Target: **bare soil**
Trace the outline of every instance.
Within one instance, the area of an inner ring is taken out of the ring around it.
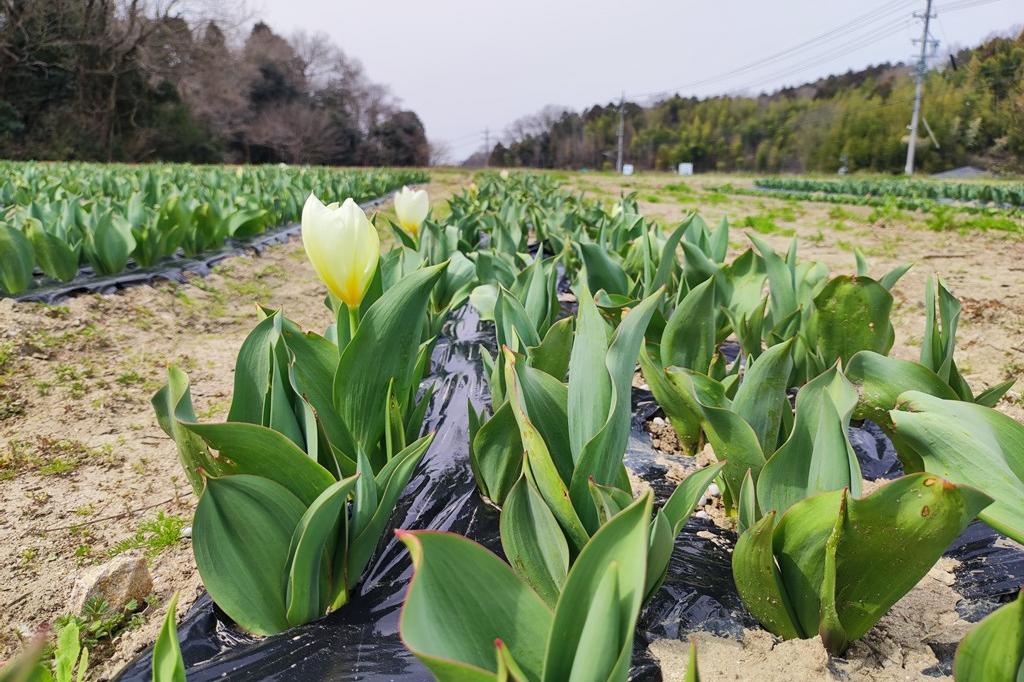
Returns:
[[[188,540],[170,541],[138,530],[164,513],[163,527],[189,523],[195,501],[179,468],[175,447],[156,425],[148,399],[163,382],[166,366],[173,363],[189,372],[197,415],[204,420],[222,420],[229,405],[235,354],[254,324],[256,303],[280,308],[306,328],[321,329],[330,317],[321,304],[324,291],[307,262],[298,239],[253,256],[228,258],[209,277],[178,284],[135,287],[113,295],[82,295],[55,306],[0,300],[0,660],[13,654],[25,638],[63,613],[77,572],[134,543],[150,553],[155,595],[130,629],[94,653],[96,679],[107,679],[156,636],[168,597],[180,590],[179,615],[189,608],[200,586]],[[965,304],[958,350],[960,367],[976,390],[1024,372],[1024,245],[1001,233],[930,233],[913,214],[881,223],[868,221],[870,209],[847,206],[839,219],[833,206],[721,195],[708,189],[727,180],[739,185],[747,180],[731,177],[686,179],[692,193],[665,189],[680,179],[664,174],[623,179],[601,174],[566,175],[567,184],[602,200],[613,200],[621,191],[639,191],[642,212],[671,226],[690,210],[698,209],[712,225],[725,215],[735,224],[733,251],[745,248],[739,223],[750,215],[773,214],[780,232],[762,235],[778,248],[785,248],[790,230],[800,238],[803,257],[824,261],[836,272],[853,271],[852,243],[864,250],[878,274],[907,259],[917,264],[896,289],[897,356],[916,358],[923,324],[922,296],[926,274],[940,273]],[[471,180],[468,173],[434,170],[428,189],[435,206]],[[665,660],[666,679],[685,669],[681,642],[659,642],[655,652]],[[1019,419],[1024,418],[1019,386],[998,407]],[[701,643],[701,661],[712,680],[713,644]],[[815,645],[813,641],[769,646],[769,652]],[[796,657],[778,656],[791,665]],[[751,642],[766,635],[750,633]]]

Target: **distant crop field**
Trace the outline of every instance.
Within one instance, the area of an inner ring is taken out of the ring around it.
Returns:
[[[260,166],[122,165],[0,162],[0,293],[17,294],[47,282],[68,282],[86,268],[95,275],[114,275],[128,268],[147,268],[175,255],[190,257],[222,246],[226,240],[251,237],[273,227],[298,221],[305,198],[316,187],[329,201],[351,197],[360,202],[380,196],[402,185],[425,181],[426,173],[413,170],[339,170],[321,167]]]

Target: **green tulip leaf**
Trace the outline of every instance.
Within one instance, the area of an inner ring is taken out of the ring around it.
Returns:
[[[690,290],[669,317],[661,339],[660,350],[660,360],[663,367],[680,367],[690,369],[703,373],[707,372],[716,349],[717,321],[714,279],[708,279]]]
[[[157,638],[154,644],[152,658],[152,682],[186,682],[185,669],[178,638],[175,615],[179,593],[175,593],[171,598],[167,606],[167,612]]]
[[[483,494],[498,505],[502,505],[508,493],[522,472],[522,457],[523,447],[516,418],[510,403],[506,401],[489,420],[480,425],[473,436],[470,452],[470,458],[475,478]]]
[[[231,422],[208,424],[180,421],[183,426],[203,439],[208,446],[219,453],[217,471],[220,475],[245,474],[263,477],[276,482],[286,488],[306,505],[310,505],[325,489],[335,482],[334,475],[309,457],[284,435],[269,428],[252,424]]]
[[[616,294],[626,296],[630,294],[631,285],[628,277],[620,264],[614,261],[605,247],[595,243],[579,243],[579,247],[584,265],[588,289],[592,292],[603,290],[610,294]]]
[[[273,349],[278,339],[280,326],[279,319],[280,313],[273,313],[261,321],[247,336],[240,348],[235,365],[234,386],[227,421],[266,425],[264,412],[271,383],[271,374],[273,367]]]
[[[11,295],[20,293],[29,287],[32,283],[34,257],[32,244],[26,236],[21,231],[7,225],[0,223],[0,292]]]
[[[571,481],[574,468],[571,452],[570,437],[568,426],[567,406],[568,392],[566,385],[545,372],[527,365],[521,355],[512,356],[506,355],[507,362],[516,374],[517,387],[520,391],[525,412],[539,432],[562,479],[568,485]]]
[[[846,368],[845,374],[858,390],[859,398],[853,417],[860,419],[869,419],[888,430],[891,426],[888,412],[895,408],[899,395],[908,391],[920,391],[941,398],[955,400],[958,396],[939,376],[925,366],[914,362],[887,357],[871,351],[862,351],[852,357]]]
[[[339,524],[344,522],[343,512],[349,495],[355,486],[358,477],[351,477],[332,484],[306,509],[292,533],[289,551],[289,567],[287,587],[286,616],[291,625],[303,624],[325,614],[331,604],[330,582],[344,581],[344,575],[331,575],[330,569],[340,572],[341,567],[330,565],[330,559],[339,536]]]
[[[895,338],[893,328],[889,319],[893,300],[889,291],[875,280],[864,276],[840,276],[831,280],[814,299],[817,336],[817,350],[827,366],[839,359],[845,365],[858,351],[868,350],[885,355],[891,349]]]
[[[212,456],[203,439],[187,428],[186,423],[194,422],[195,418],[187,375],[175,366],[169,366],[168,371],[168,382],[151,398],[151,403],[156,413],[158,423],[163,431],[175,441],[182,467],[196,495],[201,495],[205,484],[201,472],[205,471],[208,475],[219,475],[223,473],[221,460]]]
[[[403,643],[442,681],[494,681],[498,666],[495,655],[495,642],[500,639],[529,681],[540,681],[544,667],[544,648],[553,620],[552,612],[540,597],[522,581],[506,563],[476,543],[457,535],[428,531],[399,532],[399,537],[409,549],[415,571],[400,618],[400,630]]]
[[[373,481],[376,488],[376,504],[372,514],[359,533],[350,532],[346,561],[347,584],[350,589],[357,584],[379,541],[401,495],[433,440],[433,433],[416,440],[394,456],[376,476]],[[356,507],[360,504],[357,488]]]
[[[634,628],[645,593],[647,555],[652,502],[648,492],[599,529],[579,554],[570,570],[549,629],[543,679],[547,682],[597,680],[626,681],[631,656]]]
[[[805,385],[797,395],[795,420],[791,436],[766,463],[756,478],[757,501],[763,511],[775,510],[782,514],[791,506],[803,499],[819,493],[848,487],[854,495],[859,495],[861,479],[860,467],[847,436],[847,426],[856,401],[856,394],[852,386],[837,368],[833,368]]]
[[[539,493],[526,477],[522,477],[513,487],[505,501],[500,518],[500,536],[505,555],[514,569],[552,609],[556,604],[569,568],[569,551],[567,543],[558,523]]]
[[[515,367],[517,361],[511,351],[505,349],[506,381],[509,391],[508,403],[514,415],[525,451],[525,470],[532,477],[537,489],[564,530],[568,539],[578,552],[587,542],[589,535],[570,497],[569,491],[541,434],[530,418],[525,409],[523,393]]]
[[[911,391],[900,395],[896,411],[890,412],[896,433],[922,460],[925,470],[958,484],[974,486],[991,495],[994,502],[979,514],[980,518],[997,530],[1020,542],[1024,542],[1024,425],[993,409],[971,403],[937,398],[924,393]]]
[[[36,262],[46,275],[62,282],[67,282],[74,278],[78,271],[78,255],[71,247],[66,240],[45,230],[38,220],[32,219],[27,222],[26,234],[32,246]]]
[[[779,432],[783,411],[790,409],[786,389],[793,365],[791,353],[794,339],[770,347],[748,366],[742,382],[738,387],[731,409],[751,426],[766,457],[771,456],[779,439]]]
[[[686,394],[680,392],[668,379],[663,369],[657,362],[657,354],[649,351],[645,344],[640,349],[639,362],[643,376],[656,401],[661,408],[676,434],[682,455],[695,455],[702,443],[701,412],[694,409],[694,402],[692,398],[688,400]]]
[[[782,576],[773,553],[773,532],[775,528],[776,512],[771,511],[751,526],[738,537],[733,553],[732,566],[733,576],[737,589],[747,608],[768,631],[785,639],[802,638],[806,634],[800,627],[782,580]]]
[[[829,492],[805,499],[789,508],[775,527],[772,549],[781,572],[784,594],[795,612],[800,630],[809,635],[821,631],[834,656],[842,654],[846,644],[861,637],[928,572],[950,543],[992,499],[973,488],[954,485],[931,474],[913,474],[888,483],[863,499],[851,498],[846,490]],[[835,587],[822,601],[823,585]],[[876,570],[884,564],[886,571]]]
[[[604,364],[608,349],[610,330],[600,314],[587,288],[581,287],[577,294],[579,306],[575,333],[568,371],[569,372],[567,406],[569,417],[568,422],[573,461],[578,461],[586,444],[600,429],[607,419],[612,398],[612,382]]]
[[[964,637],[957,649],[953,667],[955,682],[1019,682],[1024,674],[1024,592],[1020,592],[1014,601],[1001,607],[984,619]]]
[[[689,395],[693,405],[700,410],[703,428],[718,460],[725,463],[722,474],[726,485],[727,501],[738,499],[743,480],[748,471],[753,471],[755,478],[765,464],[765,459],[754,429],[739,415],[732,410],[723,385],[704,375],[686,369],[671,367],[666,372],[669,382],[673,384],[680,395]]]
[[[528,313],[518,299],[506,289],[501,289],[498,294],[495,309],[495,322],[496,334],[499,346],[507,346],[517,352],[525,351],[525,347],[534,347],[540,345],[541,341],[537,330]]]
[[[305,505],[286,488],[268,479],[249,475],[238,475],[209,479],[197,506],[193,523],[193,547],[197,566],[206,588],[217,605],[242,628],[252,633],[264,635],[282,632],[290,626],[287,616],[286,595],[291,537],[306,509]]]
[[[622,460],[629,437],[631,409],[631,386],[637,359],[646,328],[663,295],[660,290],[646,298],[630,311],[613,335],[605,361],[605,371],[611,380],[611,401],[603,426],[586,444],[581,452],[572,475],[570,493],[573,504],[589,532],[595,532],[598,526],[596,511],[591,501],[589,487],[590,478],[600,485],[616,485],[628,490],[628,480],[625,475]]]
[[[552,324],[539,345],[533,348],[528,349],[529,364],[533,367],[550,375],[559,381],[565,380],[569,365],[573,343],[573,318],[567,317]]]
[[[409,382],[416,364],[431,291],[446,267],[446,263],[415,271],[398,282],[373,303],[360,322],[355,336],[342,352],[333,385],[334,403],[353,437],[357,448],[361,448],[376,465],[383,464],[376,455],[378,442],[383,434],[385,423],[384,408],[390,383],[395,378],[395,395],[406,395],[410,390]]]

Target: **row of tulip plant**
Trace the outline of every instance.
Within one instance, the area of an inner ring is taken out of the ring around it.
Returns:
[[[668,236],[635,215],[635,204],[626,201],[604,217],[585,206],[550,206],[531,215],[539,252],[508,285],[482,284],[470,297],[493,321],[501,355],[488,361],[492,393],[491,418],[471,410],[471,459],[481,492],[501,509],[501,542],[509,565],[465,557],[473,573],[499,581],[497,566],[531,588],[559,619],[565,591],[583,551],[633,499],[621,463],[628,423],[628,389],[636,359],[690,454],[708,440],[720,463],[690,476],[669,500],[648,529],[646,580],[618,588],[649,597],[662,567],[657,545],[675,536],[709,482],[716,476],[742,533],[734,557],[735,580],[746,605],[767,629],[784,638],[821,636],[830,653],[840,655],[926,574],[952,540],[977,516],[1011,538],[1023,540],[1022,426],[992,408],[1013,384],[1006,382],[975,395],[958,371],[953,357],[959,304],[940,282],[928,282],[926,327],[920,364],[886,357],[894,342],[891,289],[909,268],[896,269],[875,280],[858,253],[856,275],[830,276],[824,265],[798,261],[795,242],[783,257],[755,237],[751,248],[727,264],[728,225],[711,229],[695,215]],[[405,641],[441,677],[452,676],[453,659],[465,664],[463,671],[509,667],[521,652],[500,633],[529,629],[534,617],[515,612],[515,597],[502,607],[509,620],[495,627],[494,599],[481,606],[466,594],[451,595],[431,586],[443,569],[435,568],[419,589],[414,579],[406,609]],[[875,418],[896,443],[907,475],[862,498],[860,470],[846,431],[851,419]],[[542,656],[524,647],[523,679],[558,679],[573,668],[551,667],[553,657],[593,643],[575,638],[597,614],[581,607],[576,593],[574,615],[564,615]],[[420,574],[459,551],[455,539],[404,535]],[[576,286],[578,316],[558,320],[551,314],[556,267]],[[461,622],[456,633],[430,634],[427,624],[432,613]],[[611,655],[595,677],[590,655],[578,660],[591,679],[618,679]],[[600,641],[613,653],[628,651],[630,638]],[[722,343],[731,336],[740,348],[730,363]],[[893,568],[882,575],[875,569],[883,561]],[[786,392],[798,391],[794,407]],[[447,580],[468,579],[461,571]]]
[[[853,177],[842,179],[828,179],[788,177],[757,178],[755,185],[762,188],[783,190],[859,196],[893,197],[915,199],[948,200],[1000,205],[1012,207],[1024,207],[1024,185],[1019,183],[961,182],[888,178]]]
[[[339,171],[327,168],[263,166],[230,168],[181,165],[124,166],[71,163],[53,164],[0,161],[0,294],[16,295],[40,283],[66,282],[76,277],[84,266],[99,275],[115,275],[130,267],[151,267],[175,255],[190,257],[222,247],[226,240],[253,237],[269,228],[298,221],[305,197],[314,187],[331,196],[365,201],[382,195],[402,185],[425,181],[425,173],[415,170]]]
[[[432,440],[419,434],[432,389],[422,382],[445,317],[469,301],[494,328],[497,353],[484,352],[491,405],[470,405],[470,463],[482,495],[499,509],[503,559],[464,537],[415,529],[400,532],[415,567],[400,625],[405,644],[441,680],[626,680],[639,610],[664,580],[676,536],[714,479],[740,530],[732,567],[741,598],[766,629],[784,638],[821,636],[830,653],[841,654],[929,570],[955,536],[977,515],[1011,538],[1024,539],[1024,427],[992,409],[1009,384],[974,394],[953,361],[958,303],[940,283],[929,283],[927,327],[919,364],[887,357],[894,341],[891,290],[907,267],[873,278],[859,256],[856,275],[831,276],[822,264],[798,260],[795,242],[784,255],[760,240],[729,262],[729,225],[711,228],[695,215],[669,233],[640,216],[630,196],[608,209],[559,190],[547,176],[487,176],[451,199],[446,220],[428,220],[425,194],[403,193],[396,198],[395,247],[381,257],[377,230],[353,201],[325,206],[311,195],[302,213],[303,240],[311,262],[326,286],[334,323],[321,333],[305,331],[281,312],[267,309],[238,354],[232,403],[225,424],[196,421],[186,376],[174,367],[153,402],[162,428],[176,441],[184,469],[200,498],[192,529],[197,567],[213,599],[241,628],[260,635],[279,632],[344,606],[351,596],[402,491]],[[629,436],[632,388],[637,365],[690,455],[709,442],[719,462],[691,474],[656,511],[650,493],[635,496],[622,460]],[[893,439],[908,474],[862,498],[860,470],[846,431],[851,419],[875,419]],[[974,637],[976,648],[1003,646],[992,635]],[[992,679],[964,672],[961,680]]]

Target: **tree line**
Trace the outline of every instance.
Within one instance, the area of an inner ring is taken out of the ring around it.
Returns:
[[[371,81],[359,64],[323,35],[298,34],[287,39],[259,21],[246,33],[244,19],[225,15],[227,4],[179,0],[0,0],[0,157],[19,159],[268,163],[273,162],[345,165],[426,165],[430,157],[424,127],[415,112],[402,109],[387,88]]]
[[[675,95],[648,106],[625,102],[625,160],[639,168],[666,170],[691,161],[697,171],[834,172],[843,164],[850,170],[897,172],[903,169],[908,139],[907,129],[914,95],[914,78],[905,65],[884,64],[755,97],[721,96],[702,99]],[[970,164],[1006,171],[1024,171],[1024,35],[1000,37],[951,55],[945,66],[926,74],[923,112],[926,125],[919,130],[917,167],[929,172]],[[551,106],[513,124],[488,156],[490,165],[559,168],[607,168],[614,167],[620,104],[614,102],[577,112]]]

